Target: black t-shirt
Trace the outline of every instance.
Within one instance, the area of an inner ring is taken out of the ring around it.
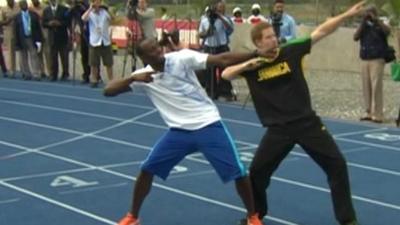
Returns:
[[[296,39],[286,44],[281,47],[277,58],[271,62],[267,62],[258,69],[253,71],[248,71],[243,74],[248,84],[258,116],[263,126],[282,125],[310,116],[315,116],[315,112],[312,108],[309,90],[303,72],[303,60],[305,55],[311,52],[311,37],[302,38]]]

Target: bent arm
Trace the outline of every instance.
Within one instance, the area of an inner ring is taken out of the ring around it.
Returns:
[[[120,79],[116,79],[109,82],[106,86],[103,91],[103,95],[108,97],[112,97],[126,92],[131,91],[130,85],[135,79],[135,78],[131,76],[129,77]]]
[[[265,61],[266,60],[258,57],[257,58],[253,58],[242,63],[235,65],[230,66],[224,69],[224,71],[222,73],[222,78],[226,80],[233,80],[241,77],[245,72],[255,70],[259,68]]]
[[[246,71],[246,63],[241,63],[236,65],[230,66],[224,69],[222,73],[222,78],[226,80],[233,80],[239,78],[242,73]]]
[[[91,12],[93,9],[92,4],[85,12],[82,16],[81,19],[85,22],[87,22],[89,20],[89,16]]]

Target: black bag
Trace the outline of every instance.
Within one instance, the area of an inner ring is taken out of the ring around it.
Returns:
[[[394,61],[396,58],[395,53],[395,49],[391,46],[389,45],[388,44],[384,54],[384,59],[386,63],[388,63]]]

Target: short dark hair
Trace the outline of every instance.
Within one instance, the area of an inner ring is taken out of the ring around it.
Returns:
[[[138,42],[136,46],[136,52],[138,56],[143,56],[145,52],[145,50],[143,46],[146,41],[148,41],[148,39],[142,39],[139,41]]]
[[[285,3],[284,0],[275,0],[274,3],[275,4],[280,3],[284,4]]]
[[[146,52],[146,50],[144,46],[145,44],[151,41],[153,41],[157,42],[156,38],[143,38],[145,39],[141,39],[136,45],[136,52],[139,57],[144,56],[144,55]]]
[[[255,41],[261,39],[262,37],[262,31],[271,27],[273,26],[270,23],[266,22],[259,22],[261,23],[257,23],[251,30],[251,39],[254,45],[255,43]]]

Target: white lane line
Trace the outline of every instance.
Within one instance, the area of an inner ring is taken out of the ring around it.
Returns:
[[[355,135],[360,134],[371,133],[369,132],[385,131],[389,129],[386,127],[382,128],[370,129],[366,130],[358,131],[342,133],[336,134],[332,136],[335,138],[337,138],[342,137]]]
[[[184,191],[174,188],[157,183],[153,182],[153,186],[157,187],[164,190],[178,194],[191,198],[195,199],[212,204],[231,209],[237,211],[242,212],[246,212],[245,208],[240,207],[230,204],[215,200],[199,195]],[[116,176],[123,177],[131,180],[136,181],[136,177],[129,176],[115,171],[111,171],[102,169],[99,169],[104,172],[113,174]],[[290,225],[298,225],[298,224],[285,220],[270,216],[266,216],[267,219],[273,221],[283,224]]]
[[[76,96],[60,94],[54,94],[36,91],[21,90],[9,88],[1,88],[0,86],[0,90],[3,90],[9,92],[14,92],[32,95],[37,95],[44,96],[53,97],[76,100],[93,102],[121,106],[135,108],[148,109],[146,110],[153,109],[155,108],[153,107],[136,105],[134,104],[123,103],[114,101],[98,100],[100,99],[91,98]]]
[[[347,165],[351,167],[354,167],[371,171],[375,172],[380,173],[397,176],[400,176],[400,171],[396,171],[382,168],[365,165],[347,161]],[[311,158],[305,153],[303,153],[291,151],[289,154],[292,155],[299,156],[307,158]],[[258,148],[258,145],[256,144],[243,141],[240,141],[236,140],[237,143],[249,145],[251,147]]]
[[[56,111],[65,113],[74,114],[78,115],[91,117],[95,118],[111,120],[116,121],[121,121],[125,120],[120,118],[109,116],[107,116],[99,114],[91,113],[80,111],[63,108],[57,107],[47,106],[29,103],[18,102],[14,101],[4,100],[0,100],[0,103],[6,103],[6,104],[22,106],[26,107],[37,108],[47,110]]]
[[[79,135],[84,135],[85,133],[80,132],[68,129],[36,123],[23,120],[9,118],[0,116],[0,119],[19,123],[35,126],[44,128],[51,129],[64,132],[71,133]],[[115,143],[129,146],[146,150],[151,150],[151,147],[132,143],[125,141],[118,140],[110,138],[100,136],[96,135],[91,136],[94,138],[103,140]],[[353,166],[355,167],[382,173],[398,176],[399,172],[381,168],[349,162],[348,163],[349,166]],[[259,146],[256,144],[238,140],[234,141],[241,144],[249,145],[247,146],[256,148]],[[190,157],[190,160],[195,161],[202,161],[199,159],[197,159],[193,157]],[[167,127],[164,127],[160,126],[161,129],[167,129]],[[296,154],[293,152],[289,153],[292,154]],[[145,123],[141,124],[145,126]],[[8,145],[8,144],[3,143],[3,144]],[[2,141],[0,141],[1,145]],[[12,145],[9,147],[13,147]],[[29,150],[32,151],[34,150]],[[303,153],[298,153],[301,154]]]
[[[164,185],[153,182],[153,186],[175,193],[192,198],[213,204],[227,208],[242,212],[246,211],[245,209],[237,206],[219,201],[213,200],[209,198],[199,195],[184,191],[177,189]],[[92,169],[96,169],[103,172],[132,180],[136,181],[136,177],[129,176],[124,174],[107,169],[103,168],[97,167],[93,165],[76,160],[69,158],[56,155],[51,153],[43,152],[35,152],[38,154],[46,156],[50,158],[58,159],[64,161],[74,164]],[[284,220],[274,217],[266,217],[269,219],[283,224],[290,225],[297,225],[297,224]],[[15,146],[19,149],[26,151],[31,150],[28,148],[20,145],[12,144],[8,144]],[[0,184],[7,184],[6,182],[0,181]],[[16,185],[15,188],[19,188]],[[25,189],[20,188],[23,190]],[[34,194],[36,193],[31,192]],[[47,199],[42,199],[45,200]]]
[[[96,93],[96,94],[100,93],[99,89],[88,88],[87,86],[76,86],[78,85],[72,86],[67,83],[68,84],[62,83],[53,83],[41,82],[37,82],[33,83],[33,82],[28,85],[42,86],[53,87],[57,87],[67,89],[72,89],[74,90],[79,89],[84,90],[88,92]],[[141,96],[145,96],[145,94],[137,92],[131,92],[129,93],[125,93],[128,95]],[[10,82],[22,84],[20,80],[13,80],[9,79],[5,80],[3,78],[2,82]],[[19,89],[15,89],[14,87],[14,90],[21,90]]]
[[[54,205],[56,205],[60,207],[79,214],[93,219],[97,221],[101,222],[105,224],[115,225],[117,223],[116,222],[94,214],[83,210],[78,208],[58,201],[39,194],[20,187],[1,181],[0,180],[0,185],[2,185],[9,188],[25,194],[44,201]]]
[[[0,204],[8,204],[12,203],[17,202],[21,199],[19,198],[14,198],[14,199],[0,200]]]
[[[368,146],[377,148],[381,148],[387,150],[393,151],[400,152],[400,147],[395,147],[386,145],[376,144],[368,142],[361,141],[355,140],[340,137],[335,139],[346,142],[354,143]]]
[[[273,176],[272,179],[275,180],[294,185],[323,192],[330,193],[330,190],[328,189],[312,185],[301,182],[294,181],[289,179],[282,178]],[[398,205],[393,204],[380,201],[369,198],[362,197],[360,196],[352,195],[352,197],[353,199],[372,204],[400,211],[400,206]]]
[[[97,130],[90,133],[83,133],[79,134],[79,136],[68,139],[58,142],[50,144],[37,148],[31,150],[27,152],[21,152],[8,155],[0,157],[0,160],[3,160],[8,159],[27,154],[32,153],[53,147],[59,146],[65,144],[77,141],[78,140],[83,139],[87,137],[91,137],[94,135],[122,126],[126,124],[134,122],[136,120],[140,119],[156,112],[158,110],[154,109],[150,111],[137,116],[127,120],[125,120],[121,122],[108,127]]]
[[[271,179],[278,181],[296,186],[304,187],[305,188],[319,191],[323,192],[330,193],[330,190],[325,188],[313,185],[308,184],[301,182],[274,176],[273,175]],[[360,201],[369,203],[396,210],[400,210],[400,206],[398,205],[393,204],[380,201],[369,198],[361,197],[363,196],[352,195],[352,198]],[[198,160],[196,161],[202,163],[206,164],[209,164],[209,162],[205,160]],[[188,157],[186,157],[190,159],[192,158]]]
[[[193,177],[203,175],[216,174],[215,170],[204,170],[206,171],[197,172],[193,172],[178,174],[169,176],[168,178],[169,180],[172,179],[182,178]]]
[[[68,129],[62,128],[46,125],[20,120],[0,116],[0,119],[31,125],[45,128],[50,129],[81,135],[85,134],[84,133]],[[381,168],[373,167],[371,166],[348,162],[348,165],[351,166],[372,171],[398,176],[399,172]],[[94,134],[93,138],[95,138],[111,142],[128,146],[142,149],[147,150],[151,150],[151,147],[147,146],[140,145],[128,142],[100,136]],[[256,144],[242,141],[238,140],[235,140],[236,142],[241,144],[245,144],[251,147],[257,148],[259,146]],[[201,161],[203,160],[188,156],[190,160],[194,161],[203,162]],[[296,154],[293,152],[289,153],[292,154]],[[168,128],[164,127],[162,128],[166,129]],[[303,155],[307,157],[309,156],[307,155]],[[0,141],[1,145],[2,141]],[[12,145],[9,147],[13,147]],[[301,154],[303,153],[299,153],[297,154]],[[9,144],[4,144],[7,145]]]
[[[32,91],[28,91],[15,89],[5,88],[0,88],[0,90],[14,91],[17,92],[30,94],[51,96],[52,97],[67,98],[71,98],[83,101],[87,101],[96,102],[115,105],[119,105],[137,108],[154,109],[154,107],[145,107],[140,105],[123,103],[119,103],[114,101],[110,101],[100,100],[93,98],[87,98],[68,95],[52,94],[42,92]],[[92,116],[100,118],[116,120],[121,120],[120,118],[101,115],[100,114],[88,113],[56,107],[52,107],[35,104],[24,103],[12,101],[2,100],[1,102],[12,104],[16,104],[35,107],[60,111],[74,113],[80,113],[83,115]],[[228,122],[262,128],[262,125],[259,123],[233,119],[223,117],[223,120]],[[388,128],[377,128],[375,126],[368,130],[345,133],[335,134],[334,137],[339,137],[346,136],[363,133],[367,133],[369,132],[386,130]],[[219,104],[219,105],[227,106],[223,104]]]
[[[137,162],[132,162],[120,163],[110,164],[99,166],[92,168],[83,168],[64,170],[49,172],[22,176],[12,177],[1,179],[0,180],[0,181],[9,182],[13,181],[30,179],[35,178],[45,177],[59,175],[73,173],[77,173],[81,172],[92,171],[99,168],[109,169],[110,168],[122,167],[127,166],[138,165],[142,163],[142,161],[135,161]]]
[[[103,137],[97,136],[94,137],[98,138],[103,139]],[[123,141],[121,142],[117,141],[120,143],[126,143]],[[126,142],[130,144],[132,143]],[[107,137],[106,139],[108,139]],[[115,140],[114,139],[114,141],[115,141]]]
[[[79,193],[84,192],[88,192],[98,190],[108,189],[120,187],[124,186],[128,184],[127,182],[124,182],[115,184],[99,186],[93,187],[85,188],[73,190],[59,192],[59,193],[64,195],[69,194]]]
[[[64,174],[69,173],[76,173],[80,172],[91,171],[95,169],[96,168],[78,168],[80,169],[75,169],[65,170],[50,172],[35,174],[21,176],[5,178],[4,179],[0,179],[0,181],[7,182],[29,179],[36,178],[51,176]]]

